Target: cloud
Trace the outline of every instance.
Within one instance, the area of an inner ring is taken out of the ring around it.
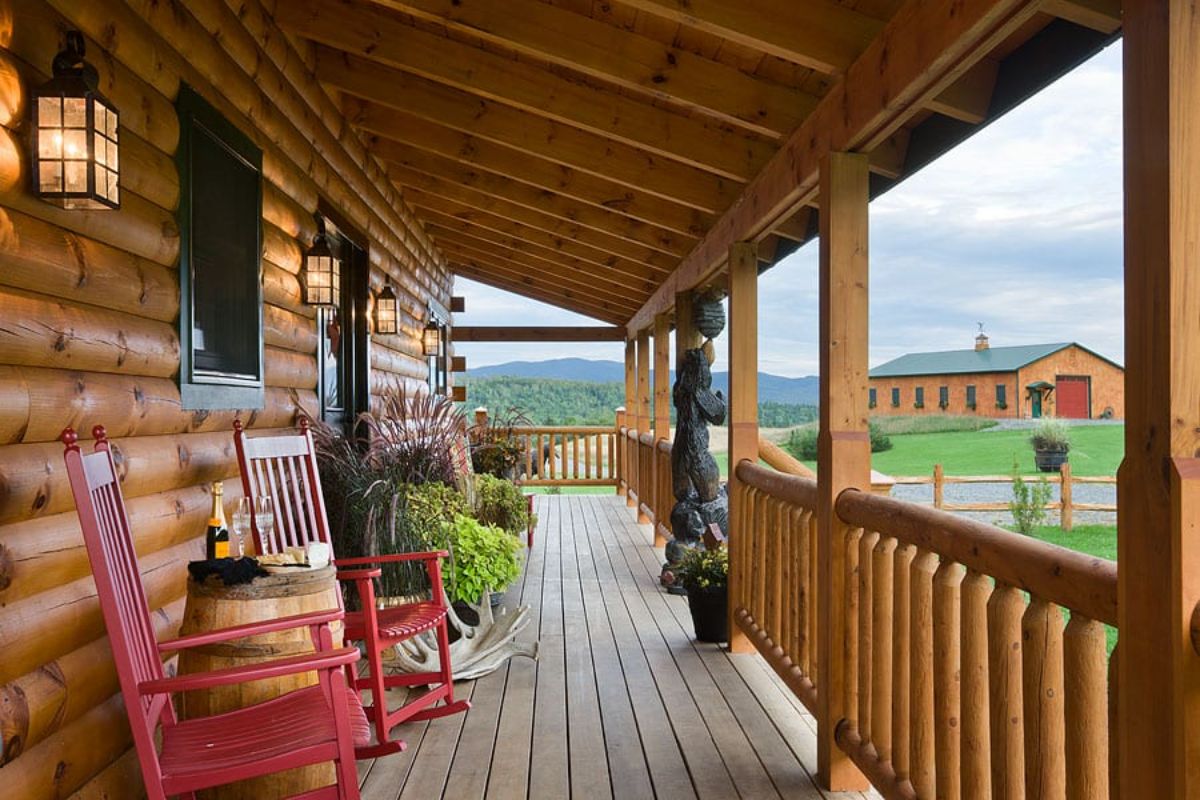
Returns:
[[[1074,340],[1122,362],[1123,324],[1121,45],[1117,43],[876,200],[871,206],[871,365],[908,352],[971,347],[977,322],[984,322],[994,346]],[[817,243],[813,241],[759,278],[759,359],[762,370],[794,377],[818,372]],[[586,318],[460,279],[456,291],[467,295],[468,311],[461,324],[597,324]],[[471,365],[568,356],[621,359],[619,343],[572,345],[458,345]],[[724,360],[724,338],[718,340],[719,363]]]

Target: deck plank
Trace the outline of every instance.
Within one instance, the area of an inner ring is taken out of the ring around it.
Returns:
[[[685,599],[663,594],[656,581],[662,552],[652,549],[651,535],[615,495],[538,496],[539,525],[521,579],[506,593],[506,606],[529,605],[531,622],[520,638],[540,642],[540,660],[516,659],[490,675],[462,686],[474,705],[467,714],[402,727],[409,751],[359,765],[364,800],[575,798],[686,800],[693,798],[832,798],[859,800],[873,795],[820,793],[811,778],[816,759],[812,720],[757,655],[730,656],[718,647],[694,642]]]

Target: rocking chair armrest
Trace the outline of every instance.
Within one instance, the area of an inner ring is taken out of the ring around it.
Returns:
[[[337,580],[345,582],[353,581],[358,582],[369,580],[377,579],[382,577],[382,570],[379,568],[371,569],[360,569],[338,570],[336,574]]]
[[[253,622],[209,632],[197,633],[158,643],[159,652],[169,652],[222,642],[248,636],[302,627],[328,624],[343,618],[344,612],[340,609],[326,610],[262,621]]]
[[[375,564],[420,561],[430,561],[449,557],[448,551],[435,551],[403,553],[351,558],[341,558],[333,560],[336,567],[343,567]]]
[[[338,669],[356,662],[361,657],[356,647],[343,647],[338,649],[304,654],[247,665],[147,681],[138,685],[138,692],[144,695],[164,694],[236,684],[317,670],[327,670]]]

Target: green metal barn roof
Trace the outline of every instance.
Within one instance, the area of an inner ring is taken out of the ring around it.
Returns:
[[[1073,345],[1072,342],[1000,347],[993,347],[979,351],[972,349],[907,354],[869,370],[870,377],[891,377],[975,373],[1011,372]]]

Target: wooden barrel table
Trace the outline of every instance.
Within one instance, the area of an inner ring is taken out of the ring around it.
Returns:
[[[338,608],[338,587],[333,566],[315,570],[291,570],[257,578],[246,584],[227,586],[212,576],[201,582],[189,578],[181,635],[206,632],[243,624]],[[184,650],[179,657],[179,674],[187,674],[245,665],[314,651],[308,627],[303,627]],[[316,672],[312,672],[182,693],[179,707],[183,720],[221,713],[260,703],[317,682]],[[208,800],[274,800],[331,784],[336,780],[331,762],[294,769],[201,792],[199,796]],[[334,646],[342,646],[341,622],[333,624]]]

